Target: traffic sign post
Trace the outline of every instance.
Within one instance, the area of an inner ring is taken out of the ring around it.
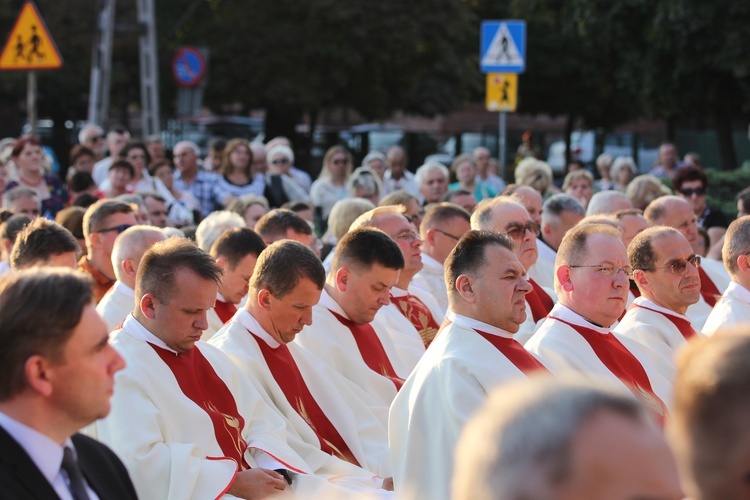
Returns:
[[[206,66],[203,56],[197,49],[190,47],[183,47],[177,51],[172,63],[172,70],[174,78],[177,84],[184,87],[195,87],[201,82],[205,74]]]
[[[506,134],[506,111],[516,111],[517,102],[518,74],[525,72],[526,50],[526,26],[524,21],[514,20],[490,20],[482,22],[480,36],[480,69],[483,73],[487,73],[487,83],[486,104],[488,111],[499,111],[499,134],[498,138],[499,162],[501,169],[501,176],[505,178]]]
[[[19,15],[10,33],[0,56],[0,70],[28,71],[27,96],[27,113],[32,135],[36,134],[36,97],[37,91],[36,70],[46,70],[59,69],[63,64],[63,60],[40,14],[33,2],[27,1],[23,6]]]

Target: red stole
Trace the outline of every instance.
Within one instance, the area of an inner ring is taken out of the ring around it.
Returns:
[[[635,281],[631,280],[630,280],[629,284],[629,288],[632,294],[637,298],[641,296],[640,291]]]
[[[214,309],[221,321],[225,324],[232,318],[237,311],[237,308],[235,304],[228,302],[221,301],[217,299],[215,304]]]
[[[258,345],[266,363],[274,378],[282,390],[287,400],[295,410],[308,424],[312,428],[319,440],[321,450],[328,454],[333,455],[358,466],[360,465],[337,430],[327,417],[310,392],[296,363],[286,345],[281,345],[275,349],[271,347],[262,339],[249,331]]]
[[[721,294],[713,282],[701,267],[698,267],[699,277],[700,275],[701,286],[700,293],[704,300],[713,308],[721,296]]]
[[[391,380],[398,391],[404,383],[404,379],[400,378],[395,372],[389,359],[376,333],[370,324],[356,324],[352,321],[329,309],[329,310],[338,321],[350,330],[356,343],[361,356],[369,368],[379,374]]]
[[[640,305],[633,304],[631,307],[636,307],[648,310],[662,315],[675,325],[674,326],[680,331],[685,340],[689,340],[697,335],[691,324],[688,320],[653,309]]]
[[[612,334],[602,334],[592,329],[570,323],[554,316],[550,317],[571,327],[581,335],[591,347],[601,362],[618,378],[630,388],[632,392],[661,417],[666,416],[666,407],[653,390],[647,374],[639,360]]]
[[[418,332],[426,348],[431,343],[440,327],[428,307],[416,296],[407,293],[407,295],[400,297],[390,296],[391,301],[395,303],[402,314],[408,319]]]
[[[506,338],[474,329],[477,333],[488,341],[496,348],[523,373],[528,374],[536,370],[549,371],[541,363],[522,347],[520,343],[511,338]]]
[[[233,459],[237,462],[239,471],[251,468],[244,459],[244,453],[248,445],[242,436],[242,431],[245,425],[244,419],[238,411],[234,398],[224,382],[216,373],[213,367],[205,358],[198,348],[194,347],[188,351],[177,355],[165,349],[149,343],[149,344],[173,373],[183,393],[209,415],[214,428],[214,434],[221,449],[225,456]]]
[[[545,292],[541,286],[536,283],[533,279],[527,278],[532,287],[532,291],[526,294],[526,300],[530,307],[534,322],[537,322],[547,316],[554,306],[554,303],[550,296]]]

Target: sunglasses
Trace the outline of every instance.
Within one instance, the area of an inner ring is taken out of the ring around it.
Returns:
[[[690,197],[694,194],[698,196],[701,196],[705,194],[705,188],[700,187],[698,188],[683,188],[678,191],[684,196],[689,198]]]
[[[539,236],[541,229],[540,224],[532,221],[530,221],[524,225],[518,224],[514,224],[510,225],[510,228],[505,231],[505,234],[513,239],[522,239],[528,230],[529,231],[536,235],[534,236]]]
[[[285,158],[283,159],[278,159],[274,160],[270,163],[274,164],[272,165],[288,164],[290,163],[290,160]]]
[[[95,233],[104,233],[112,231],[116,231],[119,234],[123,232],[129,228],[133,226],[132,225],[126,224],[121,224],[123,225],[119,225],[100,229],[100,230],[95,231]]]

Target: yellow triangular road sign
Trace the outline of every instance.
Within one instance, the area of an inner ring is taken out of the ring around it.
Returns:
[[[0,70],[34,70],[57,69],[62,66],[63,60],[45,24],[33,2],[29,1],[24,4],[0,56]]]

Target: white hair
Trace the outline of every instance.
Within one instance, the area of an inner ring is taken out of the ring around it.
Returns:
[[[283,144],[278,144],[267,151],[266,156],[267,162],[271,163],[274,156],[278,154],[281,154],[289,160],[291,164],[294,164],[294,154],[291,148]]]
[[[620,388],[593,385],[582,381],[562,381],[546,377],[523,380],[505,385],[493,392],[484,406],[465,426],[456,448],[452,498],[459,500],[509,500],[555,498],[555,490],[571,476],[571,447],[578,431],[592,415],[601,410],[611,411],[647,425],[652,425],[644,410],[632,394]]]
[[[97,131],[101,134],[104,134],[104,130],[98,125],[91,123],[87,124],[81,128],[78,134],[78,140],[79,144],[84,144],[86,141],[86,136],[88,132],[93,130]]]
[[[185,140],[179,142],[173,147],[173,151],[175,151],[179,148],[185,146],[191,149],[192,149],[196,156],[200,157],[200,149],[198,145],[194,142],[192,141]]]
[[[237,227],[246,227],[244,218],[235,212],[224,210],[213,212],[201,221],[196,230],[195,234],[197,246],[207,252],[209,252],[212,245],[226,230]]]
[[[626,168],[630,168],[631,172],[635,175],[638,171],[637,165],[632,157],[628,156],[618,156],[614,161],[610,170],[610,176],[615,179],[617,175],[621,169]]]
[[[363,158],[361,165],[364,167],[368,167],[370,162],[374,160],[380,160],[384,165],[386,162],[386,157],[382,152],[378,151],[371,151]]]
[[[435,170],[439,170],[448,181],[449,177],[449,172],[447,168],[440,163],[436,162],[430,162],[421,166],[416,170],[415,175],[415,181],[417,186],[421,186],[424,179],[428,174]]]

